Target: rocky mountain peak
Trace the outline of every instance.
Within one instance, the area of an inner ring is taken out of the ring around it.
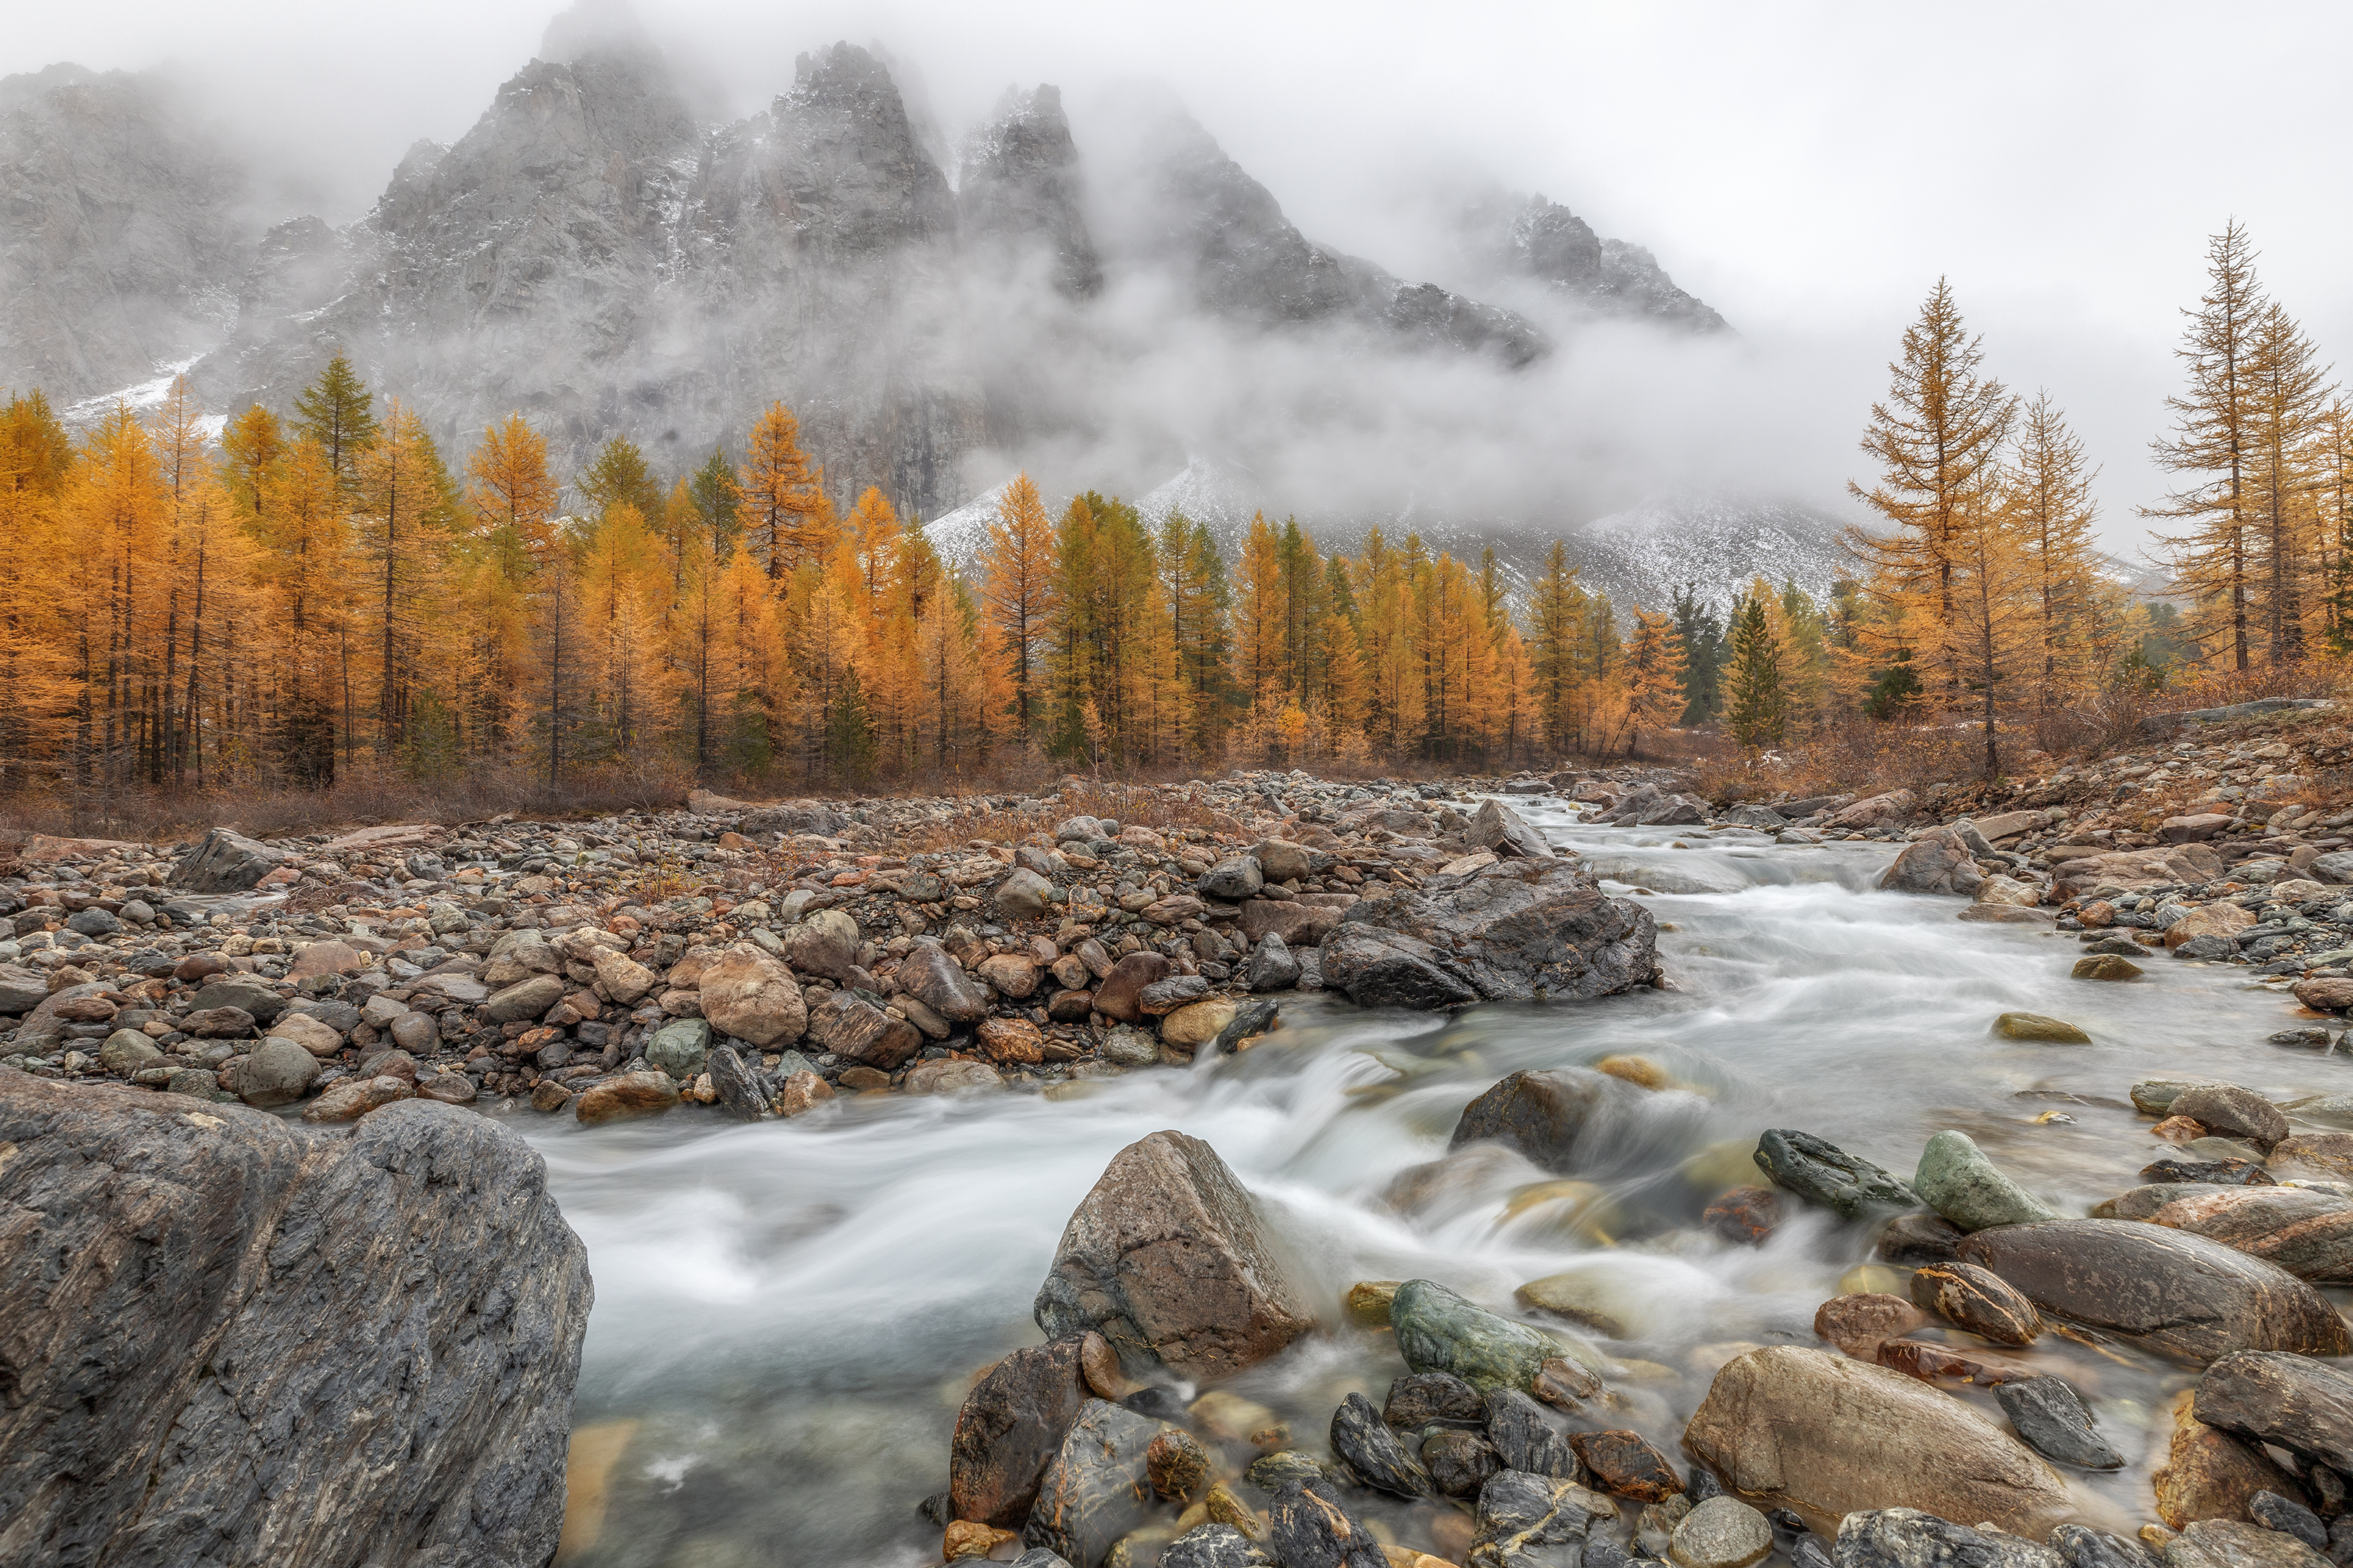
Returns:
[[[1594,313],[1646,319],[1703,331],[1728,330],[1721,315],[1675,285],[1646,248],[1599,237],[1583,218],[1539,193],[1526,197],[1497,192],[1469,204],[1461,216],[1461,243],[1475,275],[1533,281],[1553,295]]]
[[[1056,288],[1073,298],[1087,298],[1101,289],[1103,273],[1083,212],[1083,185],[1079,155],[1056,86],[1041,85],[1026,92],[1008,89],[993,119],[970,137],[962,160],[958,195],[965,240],[976,248],[994,244],[1016,255],[1042,248],[1050,254]]]

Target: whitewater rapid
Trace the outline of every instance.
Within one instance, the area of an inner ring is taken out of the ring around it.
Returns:
[[[947,1434],[972,1376],[1011,1347],[1039,1341],[1029,1307],[1067,1217],[1120,1147],[1167,1127],[1208,1141],[1265,1204],[1334,1328],[1234,1386],[1288,1416],[1302,1446],[1318,1449],[1334,1405],[1353,1388],[1379,1398],[1402,1366],[1381,1338],[1341,1326],[1338,1298],[1354,1280],[1430,1277],[1505,1312],[1522,1282],[1579,1271],[1623,1334],[1583,1333],[1617,1363],[1638,1424],[1667,1451],[1721,1360],[1756,1343],[1810,1342],[1813,1310],[1869,1253],[1867,1234],[1801,1213],[1759,1248],[1725,1247],[1694,1225],[1767,1127],[1810,1131],[1908,1177],[1929,1134],[1956,1127],[2064,1214],[2119,1193],[2160,1149],[2126,1099],[2135,1080],[2174,1074],[2226,1077],[2277,1100],[2353,1089],[2353,1059],[2264,1044],[2300,1016],[2292,999],[2235,968],[2147,960],[2146,979],[2123,984],[2071,980],[2078,943],[2046,928],[1959,921],[1959,900],[1876,892],[1887,844],[1781,845],[1752,834],[1581,826],[1563,802],[1513,804],[1654,914],[1670,988],[1583,1004],[1483,1005],[1450,1017],[1356,1010],[1337,996],[1285,999],[1282,1028],[1240,1056],[1130,1074],[1067,1099],[866,1097],[795,1120],[741,1126],[691,1113],[589,1129],[522,1111],[514,1123],[543,1152],[565,1214],[586,1242],[596,1289],[575,1422],[614,1454],[596,1544],[565,1559],[596,1568],[936,1563],[940,1533],[916,1508],[946,1483]],[[1591,1064],[1615,1053],[1645,1056],[1675,1081],[1615,1137],[1589,1188],[1562,1190],[1506,1160],[1406,1218],[1380,1200],[1400,1171],[1440,1157],[1463,1104],[1510,1070]],[[2120,1449],[2163,1439],[2168,1373],[2049,1339],[2037,1352],[2084,1386]],[[1989,1033],[2004,1010],[2046,1012],[2084,1026],[2092,1047],[2011,1044]],[[2145,1482],[2132,1468],[2094,1484],[2146,1517]]]

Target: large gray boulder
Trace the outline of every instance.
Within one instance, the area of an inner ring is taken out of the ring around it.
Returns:
[[[1659,978],[1655,925],[1648,911],[1627,900],[1609,898],[1569,860],[1514,858],[1457,877],[1435,877],[1420,889],[1401,889],[1352,904],[1324,944],[1323,979],[1360,1005],[1427,1008],[1499,999],[1588,999],[1651,984]]]
[[[1157,1131],[1119,1152],[1071,1217],[1034,1306],[1034,1316],[1050,1340],[1095,1329],[1132,1367],[1164,1365],[1198,1380],[1215,1382],[1272,1356],[1315,1326],[1315,1319],[1275,1237],[1264,1227],[1251,1198],[1210,1145],[1178,1131]]]
[[[1465,837],[1469,843],[1501,855],[1549,859],[1554,855],[1548,841],[1513,809],[1491,799],[1482,803],[1471,820]]]
[[[281,851],[226,828],[212,829],[175,867],[169,880],[174,887],[199,893],[233,893],[249,890],[285,860]]]
[[[0,1142],[18,1152],[1,1170],[0,1356],[12,1370],[10,1397],[0,1405],[0,1508],[13,1562],[203,1563],[295,1563],[329,1568],[537,1568],[552,1556],[562,1520],[573,1393],[592,1292],[584,1250],[546,1192],[542,1157],[490,1120],[426,1100],[402,1101],[333,1133],[315,1133],[260,1111],[166,1094],[62,1084],[0,1068]]]
[[[1977,865],[1977,858],[1962,834],[1951,827],[1937,827],[1926,831],[1909,844],[1883,875],[1879,884],[1882,889],[1927,894],[1974,895],[1985,880]]]

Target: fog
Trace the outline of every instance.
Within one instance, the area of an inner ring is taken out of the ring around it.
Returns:
[[[2204,237],[2233,216],[2253,230],[2263,279],[2334,358],[2353,366],[2353,304],[2340,280],[2348,227],[2337,65],[2352,29],[2341,6],[2275,5],[2231,14],[2186,5],[1977,5],[1965,13],[1853,5],[1195,5],[1126,11],[1048,0],[1003,8],[914,2],[756,6],[740,0],[673,0],[643,18],[712,121],[751,112],[791,83],[795,54],[837,38],[881,44],[952,141],[1013,84],[1060,84],[1083,152],[1138,77],[1164,81],[1311,238],[1411,278],[1448,281],[1428,196],[1490,184],[1551,195],[1607,235],[1649,247],[1679,285],[1721,311],[1739,336],[1697,342],[1624,327],[1586,331],[1515,380],[1477,366],[1368,365],[1338,388],[1302,339],[1263,343],[1221,331],[1176,334],[1107,387],[1109,447],[1021,455],[1071,468],[1149,464],[1194,441],[1284,465],[1281,488],[1348,497],[1372,480],[1420,502],[1525,509],[1532,478],[1585,518],[1661,489],[1737,489],[1836,510],[1863,463],[1855,443],[1901,330],[1938,275],[1949,276],[1998,374],[2022,392],[2049,388],[2100,461],[2104,542],[2137,554],[2146,532],[2135,511],[2167,487],[2147,455],[2173,387],[2180,310],[2200,291]],[[201,89],[237,137],[264,150],[272,215],[360,216],[413,140],[455,141],[539,43],[550,0],[417,0],[391,14],[255,0],[204,11],[153,0],[18,14],[0,39],[0,74],[68,59],[97,68],[168,67]],[[1164,303],[1132,289],[1111,295],[1108,340],[1148,329]]]

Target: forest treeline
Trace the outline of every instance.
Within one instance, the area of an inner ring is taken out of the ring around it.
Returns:
[[[2245,235],[2234,226],[2211,244],[2211,288],[2189,318],[2176,430],[2157,449],[2186,482],[2155,514],[2177,524],[2177,605],[2136,602],[2094,549],[2093,468],[2048,394],[2021,399],[1995,379],[1942,281],[1907,331],[1862,444],[1880,473],[1853,491],[1879,521],[1849,535],[1853,571],[1820,604],[1792,583],[1754,582],[1722,615],[1688,587],[1668,606],[1618,606],[1578,584],[1562,543],[1516,592],[1488,551],[1473,563],[1374,530],[1355,553],[1326,552],[1293,521],[1254,520],[1230,561],[1201,523],[1090,491],[1054,511],[1027,475],[1006,487],[976,562],[950,563],[873,488],[840,510],[786,405],[774,405],[728,453],[665,482],[628,439],[611,438],[582,472],[558,477],[543,437],[520,413],[486,427],[454,471],[415,407],[375,396],[341,356],[284,411],[256,406],[210,420],[183,378],[147,418],[121,405],[75,438],[35,390],[0,409],[0,788],[218,788],[248,783],[323,787],[358,768],[428,780],[495,764],[544,775],[659,767],[760,784],[978,778],[1024,763],[1146,769],[1271,763],[1358,767],[1419,762],[1486,770],[1628,751],[1665,728],[1717,722],[1746,748],[1772,748],[1844,723],[1971,720],[1994,730],[2116,687],[2156,685],[2174,665],[2292,664],[2353,646],[2348,416],[2295,323],[2257,288]]]

